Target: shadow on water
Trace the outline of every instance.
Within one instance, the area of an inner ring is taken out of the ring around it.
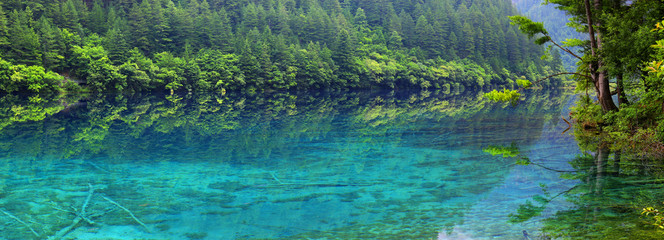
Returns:
[[[535,234],[554,236],[548,232],[557,216],[576,209],[560,197],[545,203],[531,201],[530,205],[542,208],[532,216],[522,216],[523,221],[513,221],[525,199],[575,188],[564,195],[575,196],[586,182],[570,173],[549,170],[577,171],[575,156],[584,156],[570,135],[560,135],[567,125],[560,119],[570,102],[569,97],[557,91],[535,91],[517,107],[486,102],[479,93],[424,92],[346,92],[294,94],[280,93],[250,95],[232,94],[225,95],[205,94],[174,95],[98,96],[47,98],[5,96],[0,99],[0,198],[1,239],[42,239],[50,237],[85,239],[156,239],[319,239],[323,238],[360,239],[489,239],[522,239],[524,228]],[[500,146],[512,146],[519,152],[501,152]]]

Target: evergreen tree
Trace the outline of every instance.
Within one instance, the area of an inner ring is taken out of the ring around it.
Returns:
[[[32,18],[32,12],[29,7],[25,11],[20,11],[15,10],[9,15],[10,23],[8,30],[8,39],[10,44],[6,57],[16,64],[37,65],[42,64],[42,54],[39,36],[35,31],[33,27],[34,25]]]
[[[51,22],[46,17],[41,17],[37,24],[37,31],[40,36],[40,40],[42,56],[42,65],[45,69],[50,70],[62,70],[62,65],[64,58],[64,47],[62,39],[60,39],[61,35],[60,31],[57,27],[53,26]]]
[[[107,32],[105,37],[103,43],[104,48],[107,49],[108,55],[109,58],[114,65],[119,65],[123,63],[128,59],[129,55],[129,51],[131,48],[123,31],[118,27],[114,27]]]
[[[110,63],[95,62],[111,77],[113,71],[126,76],[126,86],[121,84],[110,89],[145,89],[162,88],[169,83],[174,90],[180,84],[189,90],[228,88],[290,88],[296,83],[298,88],[341,87],[369,87],[371,83],[381,87],[417,87],[440,86],[447,81],[456,81],[467,85],[496,82],[485,76],[472,76],[473,82],[444,78],[439,69],[481,68],[486,74],[494,76],[505,67],[515,74],[534,76],[539,71],[551,71],[543,66],[554,63],[537,59],[543,50],[516,33],[503,14],[515,13],[508,1],[470,0],[457,1],[449,0],[415,1],[407,0],[235,0],[63,0],[59,1],[29,0],[23,2],[7,0],[0,9],[0,52],[5,58],[61,71],[88,72],[76,57],[96,55],[102,47]],[[198,66],[151,68],[148,59],[170,54],[184,64],[194,62]],[[36,24],[32,15],[23,19],[3,19],[3,10],[20,15],[25,13],[25,6],[39,6],[31,11],[40,19]],[[198,61],[203,53],[232,61]],[[211,68],[203,64],[232,64],[235,70]],[[141,54],[129,54],[135,46]],[[459,58],[467,58],[462,65],[458,63]],[[80,49],[76,54],[72,51],[77,45]],[[518,44],[503,44],[504,40]],[[359,81],[366,78],[376,81]]]
[[[174,41],[170,38],[172,29],[169,23],[165,18],[165,12],[161,5],[161,0],[150,0],[150,7],[148,13],[150,25],[150,35],[149,40],[151,48],[151,52],[157,52],[173,50],[170,48],[171,42]]]
[[[194,22],[187,11],[183,8],[179,8],[174,6],[172,3],[167,6],[166,13],[167,19],[169,19],[169,24],[173,30],[168,38],[172,39],[172,47],[175,52],[180,52],[184,51],[185,47],[188,42],[192,41],[193,37],[194,27]]]
[[[475,39],[475,33],[469,21],[466,21],[463,25],[463,30],[462,28],[463,36],[463,40],[461,41],[461,45],[459,49],[459,57],[464,58],[471,57],[472,54],[475,53],[475,48],[476,44]]]
[[[285,36],[292,34],[292,31],[290,25],[289,26],[290,18],[289,13],[285,6],[285,5],[280,3],[276,12],[274,27],[273,29],[276,34],[281,34]]]
[[[8,37],[8,22],[7,17],[3,9],[2,5],[0,5],[0,55],[1,55],[7,51],[10,43]]]
[[[94,33],[101,34],[106,32],[108,27],[107,24],[107,20],[105,12],[103,8],[103,3],[99,0],[95,0],[93,4],[93,7],[91,12],[89,15],[89,29]]]
[[[440,49],[435,49],[434,38],[434,29],[429,23],[425,16],[420,16],[417,21],[415,28],[415,34],[417,41],[417,45],[422,49],[427,52],[429,57],[438,56]]]
[[[404,45],[407,47],[414,47],[417,40],[415,36],[415,32],[414,31],[415,27],[415,23],[413,19],[410,14],[405,11],[402,11],[399,15],[400,20],[403,29]]]
[[[150,41],[150,24],[148,21],[150,18],[149,14],[151,9],[150,2],[146,0],[139,4],[134,4],[130,10],[128,17],[129,17],[129,24],[130,26],[133,46],[144,52],[148,52],[151,50]]]
[[[230,21],[224,9],[223,8],[217,12],[213,13],[210,17],[209,26],[210,28],[208,37],[210,40],[211,48],[218,49],[229,52],[231,51],[230,46],[230,42],[233,37],[232,28],[231,30]]]
[[[72,31],[80,32],[81,28],[80,19],[80,15],[73,0],[69,0],[62,2],[59,6],[59,10],[57,14],[56,23],[59,27],[68,29]]]
[[[335,63],[338,67],[338,71],[341,73],[339,78],[350,84],[356,83],[360,80],[354,77],[353,73],[356,73],[356,66],[354,58],[355,52],[355,48],[350,35],[346,29],[342,29],[337,40],[336,47],[333,57]]]
[[[399,49],[403,47],[403,40],[399,33],[396,31],[392,31],[389,38],[388,43],[391,48],[395,49]]]

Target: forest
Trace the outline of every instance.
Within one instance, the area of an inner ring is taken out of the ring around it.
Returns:
[[[400,89],[455,88],[486,89],[500,87],[514,88],[518,79],[534,80],[564,70],[559,51],[545,52],[544,48],[528,40],[506,16],[519,14],[509,0],[439,0],[425,1],[403,0],[159,0],[63,0],[59,1],[37,0],[24,1],[8,0],[0,2],[0,92],[115,92],[132,93],[146,91],[251,91],[330,89]],[[542,87],[562,86],[564,78],[558,77],[541,82]]]

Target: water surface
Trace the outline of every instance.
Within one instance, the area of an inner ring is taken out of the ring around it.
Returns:
[[[571,134],[562,132],[569,126],[560,118],[567,115],[573,99],[559,91],[533,93],[517,107],[486,102],[479,93],[403,92],[365,92],[235,95],[194,94],[184,95],[96,96],[33,100],[31,104],[20,97],[7,96],[2,99],[2,122],[0,132],[0,207],[6,214],[0,216],[0,239],[44,239],[55,236],[71,239],[524,239],[524,231],[532,237],[549,235],[546,230],[561,226],[559,214],[578,210],[582,206],[566,197],[584,195],[580,187],[587,182],[578,177],[579,167],[570,163],[584,154]],[[571,231],[566,236],[590,231]],[[655,191],[653,186],[638,191]]]

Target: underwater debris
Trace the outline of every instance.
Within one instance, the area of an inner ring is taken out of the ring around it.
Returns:
[[[0,212],[20,223],[30,229],[30,230],[35,236],[39,237],[39,234],[31,227],[28,224],[21,220],[17,217],[8,212],[7,212],[2,209],[0,209]]]
[[[105,215],[111,212],[116,210],[112,208],[108,208],[103,211],[99,211],[94,213],[87,213],[86,210],[91,201],[95,190],[93,186],[88,183],[88,193],[84,202],[79,210],[72,207],[75,211],[68,210],[61,208],[56,205],[52,206],[54,209],[65,212],[70,213],[76,216],[72,221],[72,223],[66,227],[62,228],[53,235],[47,238],[49,240],[61,239],[74,230],[82,220],[91,225],[97,224],[92,220]],[[128,209],[107,197],[102,195],[101,197],[110,203],[114,205],[128,213],[136,222],[142,226],[150,233],[150,229],[142,222]]]

